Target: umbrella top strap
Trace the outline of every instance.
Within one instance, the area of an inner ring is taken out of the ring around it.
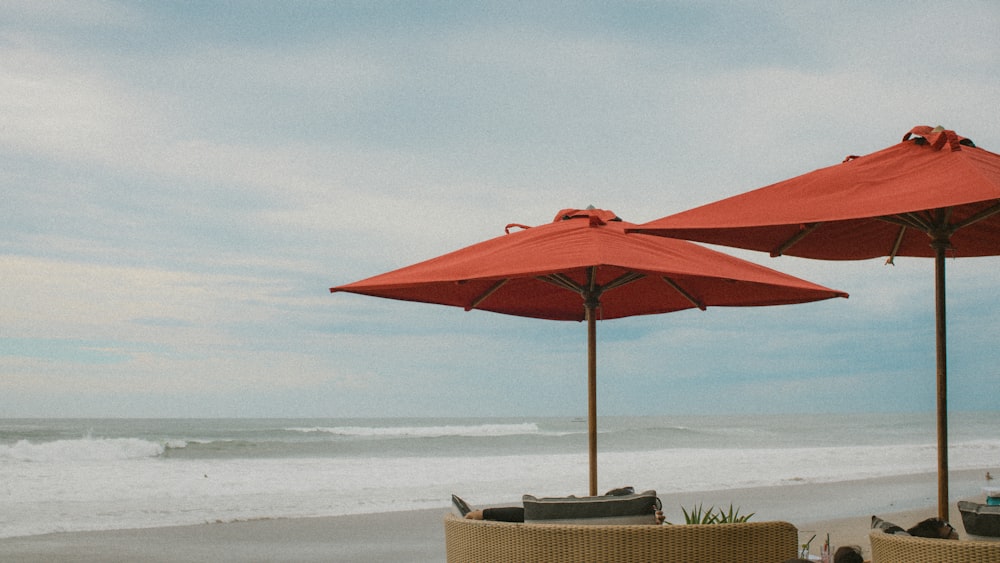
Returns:
[[[972,140],[958,135],[954,131],[944,129],[941,125],[934,128],[927,126],[916,126],[903,136],[902,140],[906,141],[913,137],[915,142],[919,144],[928,144],[935,150],[941,150],[947,144],[952,151],[960,151],[962,146],[976,147]]]
[[[557,213],[553,221],[554,222],[580,218],[588,218],[592,226],[597,226],[605,224],[612,221],[622,221],[614,212],[609,210],[597,209],[591,206],[586,209],[564,209]]]
[[[564,209],[558,212],[553,220],[555,222],[584,218],[589,220],[591,226],[593,227],[605,225],[609,222],[623,222],[613,211],[607,210],[597,209],[592,206],[585,209]],[[509,235],[512,228],[529,229],[532,227],[526,225],[515,223],[511,223],[505,226],[505,233]]]

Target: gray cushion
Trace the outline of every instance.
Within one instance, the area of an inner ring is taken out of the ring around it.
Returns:
[[[872,529],[878,529],[888,534],[910,536],[904,529],[897,525],[886,521],[874,515],[872,517]]]
[[[659,504],[655,490],[650,490],[639,493],[614,496],[538,498],[531,495],[524,495],[522,499],[525,512],[525,522],[533,523],[589,525],[628,524],[656,524],[655,512]]]

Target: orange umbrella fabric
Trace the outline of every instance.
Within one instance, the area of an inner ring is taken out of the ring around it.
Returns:
[[[937,336],[937,380],[939,503],[939,515],[947,520],[948,502],[945,301],[945,257],[994,256],[1000,254],[1000,155],[976,147],[972,141],[940,127],[916,126],[908,132],[900,143],[866,156],[849,156],[841,163],[644,224],[632,231],[769,252],[772,256],[787,255],[829,260],[856,260],[887,256],[890,264],[896,256],[935,257]]]
[[[566,209],[559,212],[552,223],[531,228],[513,224],[507,226],[507,234],[432,259],[357,282],[331,288],[330,292],[347,292],[393,299],[440,304],[533,318],[574,321],[588,320],[588,375],[590,463],[590,495],[597,495],[596,460],[596,318],[609,319],[714,306],[757,306],[791,304],[848,296],[843,293],[684,241],[625,233],[633,224],[623,222],[611,211],[595,209]]]
[[[929,242],[936,239],[949,246],[955,256],[994,256],[1000,251],[1000,155],[975,147],[971,141],[952,131],[919,126],[908,132],[900,143],[863,157],[849,156],[843,162],[752,191],[640,225],[636,232],[674,237],[786,255],[829,260],[854,260],[890,256],[934,257],[936,253]]]

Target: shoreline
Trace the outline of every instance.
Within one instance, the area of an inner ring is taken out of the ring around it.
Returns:
[[[357,563],[389,561],[423,563],[445,560],[443,517],[451,508],[443,498],[442,508],[374,514],[248,521],[151,528],[85,532],[68,532],[0,539],[0,559],[24,562],[96,562],[139,560],[150,562],[340,561]],[[831,483],[792,484],[776,487],[693,492],[659,493],[668,522],[683,523],[682,509],[697,505],[740,508],[740,514],[754,513],[753,521],[786,520],[804,532],[815,533],[814,551],[829,532],[833,546],[859,545],[867,558],[870,554],[868,534],[873,513],[906,528],[936,514],[936,474],[924,474]],[[981,488],[986,485],[984,470],[953,471],[950,476],[951,520],[964,539],[966,535],[954,503],[961,499],[982,500]]]

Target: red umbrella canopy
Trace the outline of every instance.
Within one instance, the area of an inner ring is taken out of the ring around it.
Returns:
[[[664,313],[695,307],[720,306],[755,306],[801,303],[848,295],[685,241],[641,235],[627,235],[625,229],[636,226],[619,220],[612,211],[567,209],[559,212],[551,224],[510,232],[516,225],[507,225],[508,234],[381,275],[330,289],[387,298],[441,304],[534,318],[581,321],[585,318],[584,299],[588,294],[600,300],[599,318],[611,319],[637,315]]]
[[[889,256],[889,263],[897,256],[935,257],[935,293],[938,433],[939,517],[948,519],[947,353],[946,349],[945,254],[959,257],[1000,255],[1000,155],[975,147],[972,141],[940,127],[916,126],[898,144],[863,157],[850,156],[838,164],[641,225],[633,231],[769,252],[773,257],[781,254],[828,260],[852,260]]]
[[[596,364],[596,317],[607,319],[715,306],[750,306],[791,304],[848,296],[843,293],[684,241],[625,233],[631,225],[620,220],[613,212],[595,209],[566,209],[559,212],[552,223],[532,228],[512,224],[507,226],[507,234],[420,263],[354,283],[331,288],[331,292],[342,291],[387,298],[441,304],[551,320],[587,320],[588,362],[588,424],[590,467],[589,494],[597,495]],[[524,230],[509,232],[513,226]]]
[[[969,140],[949,130],[919,126],[908,132],[900,143],[862,157],[849,156],[843,162],[752,191],[640,225],[635,231],[781,254],[829,260],[847,260],[901,256],[934,257],[930,241],[937,239],[956,256],[988,256],[1000,253],[1000,155],[978,148]]]

